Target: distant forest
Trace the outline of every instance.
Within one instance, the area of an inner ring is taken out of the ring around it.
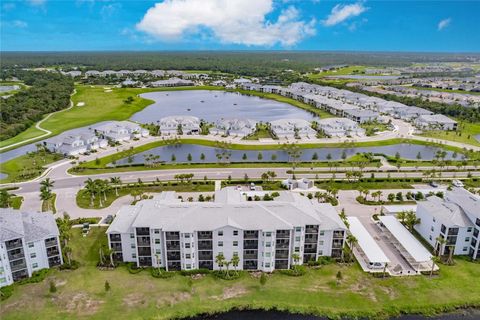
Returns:
[[[0,99],[0,140],[4,140],[14,136],[25,130],[39,120],[46,114],[66,108],[69,104],[70,100],[70,95],[73,91],[73,81],[70,77],[62,75],[56,72],[44,72],[22,71],[17,70],[10,73],[2,73],[2,77],[7,75],[16,77],[25,83],[29,87],[5,99]]]
[[[415,62],[421,63],[442,62],[471,62],[480,60],[480,54],[415,53],[361,52],[292,51],[201,51],[189,52],[185,51],[177,52],[170,52],[2,52],[2,68],[22,67],[26,68],[59,66],[68,71],[73,67],[79,67],[84,70],[89,69],[105,70],[138,69],[146,69],[211,70],[241,75],[262,76],[274,75],[281,71],[290,69],[301,72],[311,71],[315,67],[334,65],[401,66],[405,66]]]

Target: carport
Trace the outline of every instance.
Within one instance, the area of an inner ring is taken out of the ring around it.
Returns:
[[[367,272],[382,272],[386,266],[390,261],[378,244],[373,238],[357,217],[347,217],[349,224],[349,231],[357,240],[357,245],[352,249],[363,270]]]
[[[432,269],[432,256],[428,250],[393,216],[379,216],[379,219],[383,227],[384,232],[395,247],[399,252],[416,272],[429,271]],[[435,265],[434,270],[439,269]]]

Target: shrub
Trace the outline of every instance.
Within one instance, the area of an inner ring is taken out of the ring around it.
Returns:
[[[70,264],[66,263],[60,265],[59,269],[62,270],[77,270],[80,265],[80,263],[78,261],[74,260],[72,260]]]
[[[43,281],[50,272],[51,269],[41,269],[41,270],[33,272],[31,277],[30,278],[26,278],[22,280],[17,282],[17,284],[37,283]]]
[[[50,281],[49,287],[49,291],[50,293],[54,293],[58,290],[57,289],[56,285],[54,281]]]
[[[266,273],[262,273],[260,277],[260,283],[263,287],[267,282],[267,278],[265,274]]]
[[[127,268],[130,274],[136,274],[142,271],[144,269],[137,267],[135,263],[128,263],[127,266]]]
[[[237,272],[230,270],[227,272],[228,271],[223,271],[217,270],[212,273],[217,277],[224,280],[234,280],[239,278],[240,276],[240,272],[237,271]]]
[[[14,286],[12,285],[8,285],[10,286],[1,287],[0,290],[0,301],[3,301],[7,299],[12,295],[14,290]]]
[[[164,279],[173,277],[176,274],[173,272],[169,272],[162,268],[151,268],[151,275],[156,278],[160,278]]]
[[[106,292],[110,291],[111,288],[110,285],[108,281],[105,281],[104,288],[105,286],[105,291],[108,291]]]
[[[290,276],[295,276],[295,277],[299,276],[303,276],[306,272],[306,268],[303,266],[295,266],[295,267],[291,269],[287,269],[279,270],[281,274],[287,275]]]
[[[185,270],[181,270],[180,273],[181,275],[186,276],[201,274],[209,274],[210,272],[210,270],[209,269],[199,268],[201,269]]]
[[[72,219],[71,222],[72,225],[76,225],[86,223],[92,224],[96,224],[100,222],[101,220],[101,218],[99,217],[93,217],[91,218],[82,218]]]

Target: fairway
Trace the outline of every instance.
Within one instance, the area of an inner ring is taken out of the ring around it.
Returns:
[[[456,307],[480,306],[480,282],[471,280],[480,278],[480,269],[477,264],[458,259],[455,266],[441,266],[440,276],[419,276],[382,279],[363,273],[357,264],[345,265],[330,264],[316,269],[308,268],[305,276],[293,277],[276,272],[267,276],[267,283],[262,287],[258,278],[245,272],[236,280],[221,280],[210,274],[195,280],[187,276],[176,275],[167,279],[153,278],[148,270],[131,275],[124,266],[112,271],[101,271],[96,268],[99,246],[106,243],[105,228],[92,228],[87,237],[83,238],[80,229],[73,229],[70,244],[75,259],[81,263],[79,269],[72,271],[52,271],[45,281],[34,284],[16,285],[12,296],[0,304],[0,318],[4,320],[37,319],[161,319],[182,318],[202,313],[222,312],[235,308],[270,309],[274,308],[286,311],[338,317],[343,316],[369,316],[373,318],[386,317],[404,312],[430,314],[451,310]],[[57,283],[57,293],[48,293],[49,281]],[[340,270],[344,278],[336,285],[336,275]],[[109,281],[112,290],[105,292],[104,281]]]

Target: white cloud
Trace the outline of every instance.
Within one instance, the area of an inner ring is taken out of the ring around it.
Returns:
[[[28,27],[28,25],[25,21],[19,20],[14,20],[12,23],[13,26],[17,28],[24,28]]]
[[[138,30],[145,32],[158,39],[162,40],[177,41],[188,35],[194,34],[204,36],[206,31],[211,32],[212,36],[223,43],[241,44],[251,46],[271,46],[278,43],[285,47],[294,45],[304,38],[315,33],[315,20],[305,21],[301,19],[299,11],[294,6],[281,11],[276,21],[267,20],[265,16],[273,11],[273,4],[271,0],[165,0],[164,2],[158,3],[147,11],[144,17],[136,26]]]
[[[45,4],[46,0],[28,0],[28,2],[30,5],[37,6],[41,6]]]
[[[362,3],[358,2],[358,3],[346,5],[342,5],[338,4],[332,8],[331,12],[327,18],[327,19],[322,22],[326,26],[333,26],[346,20],[354,17],[358,16],[369,9],[364,7]]]
[[[438,31],[440,31],[449,26],[451,22],[451,18],[447,18],[442,20],[438,23]]]

